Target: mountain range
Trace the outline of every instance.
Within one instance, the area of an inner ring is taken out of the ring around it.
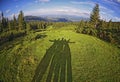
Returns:
[[[88,18],[84,18],[79,16],[67,15],[47,15],[35,16],[29,15],[31,16],[25,16],[24,20],[25,18],[25,21],[40,21],[53,22],[73,22],[82,20],[86,20],[86,21],[90,19]]]

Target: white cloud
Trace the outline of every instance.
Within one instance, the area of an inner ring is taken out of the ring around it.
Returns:
[[[17,8],[18,8],[18,5],[14,6]]]
[[[120,17],[114,17],[113,20],[118,21],[120,21]]]
[[[71,1],[72,4],[76,4],[85,5],[95,6],[96,3],[91,1],[84,1],[86,2],[78,1]]]
[[[101,12],[100,15],[102,20],[104,20],[108,21],[112,19],[112,21],[120,21],[120,17],[117,17],[107,13],[108,12]]]
[[[117,2],[120,2],[120,0],[117,0]]]
[[[12,13],[12,14],[8,16],[9,20],[12,20],[14,15],[17,19],[19,13]]]
[[[100,11],[101,9],[100,14],[101,19],[108,21],[112,19],[112,21],[120,21],[120,17],[116,17],[116,16],[112,14],[116,13],[114,11],[110,9],[100,5]]]
[[[72,15],[79,16],[87,18],[91,17],[90,16],[91,11],[89,10],[80,9],[72,7],[62,6],[63,7],[49,8],[44,8],[28,11],[26,11],[24,12],[25,16],[28,15],[40,16],[41,15]],[[111,13],[113,13],[113,11],[103,6],[100,6],[100,9],[102,9],[102,11],[100,11],[100,15],[101,19],[108,21],[111,19],[114,21],[120,21],[120,18],[112,15]]]
[[[114,11],[105,7],[100,5],[100,7],[99,7],[102,12],[108,12],[109,14],[114,13]]]
[[[72,15],[85,17],[89,17],[89,14],[90,12],[86,10],[83,10],[71,7],[67,7],[63,6],[65,7],[50,8],[44,8],[46,9],[43,8],[30,11],[23,12],[26,14],[24,15],[34,15],[38,16],[43,15]]]
[[[118,7],[119,6],[118,2],[117,4],[116,1],[119,2],[120,2],[120,0],[103,0],[106,2],[115,7]]]
[[[36,3],[41,2],[49,2],[51,0],[35,0]]]
[[[13,1],[17,1],[19,0],[15,0]]]
[[[8,13],[12,10],[9,9],[4,12]]]

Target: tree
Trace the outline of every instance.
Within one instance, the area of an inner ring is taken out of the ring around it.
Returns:
[[[108,25],[107,27],[110,28],[112,28],[112,20],[109,20]]]
[[[22,11],[21,10],[18,16],[18,24],[19,30],[25,29],[26,27],[24,19],[24,15]]]
[[[0,13],[0,32],[2,32],[2,13]]]
[[[10,32],[11,28],[11,21],[9,21],[8,24],[8,29]]]
[[[85,27],[85,23],[82,19],[77,26],[76,31],[78,33],[82,33],[83,29],[84,25]]]
[[[28,24],[27,22],[26,27],[26,29],[27,35],[31,29],[29,22]]]
[[[13,19],[13,23],[14,29],[18,29],[17,26],[17,20],[14,14]]]
[[[98,26],[99,22],[99,17],[100,19],[99,12],[99,5],[97,3],[95,7],[94,7],[92,12],[90,16],[90,21],[95,27],[96,28]]]
[[[8,18],[5,18],[3,12],[1,14],[1,31],[4,31],[2,30],[7,31],[8,25]]]

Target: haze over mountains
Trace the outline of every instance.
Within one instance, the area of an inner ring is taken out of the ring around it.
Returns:
[[[30,16],[25,16],[25,20],[28,21],[44,21],[57,22],[72,22],[76,21],[85,20],[85,21],[89,20],[89,18],[85,18],[81,16],[67,15],[44,15],[36,16],[28,15]]]

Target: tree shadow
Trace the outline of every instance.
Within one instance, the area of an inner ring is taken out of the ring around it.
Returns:
[[[51,82],[52,79],[53,81],[54,82],[59,82],[57,81],[64,82],[72,82],[72,72],[71,59],[71,55],[69,45],[68,43],[72,43],[68,41],[70,40],[66,40],[62,38],[60,41],[60,39],[56,40],[51,40],[49,41],[54,42],[52,46],[47,50],[44,56],[40,62],[35,72],[35,74],[32,80],[32,82],[41,82],[42,79],[44,74],[45,74],[47,70],[49,71],[47,75],[46,82]],[[50,67],[49,68],[49,69],[46,68]]]

